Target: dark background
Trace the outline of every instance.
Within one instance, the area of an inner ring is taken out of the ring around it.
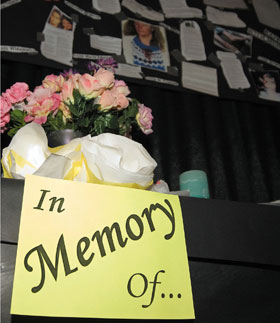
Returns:
[[[219,98],[214,97],[178,87],[142,80],[117,77],[126,81],[131,91],[131,96],[153,109],[154,121],[154,133],[148,136],[137,133],[133,135],[133,140],[140,141],[158,163],[155,173],[155,180],[163,179],[168,183],[171,190],[179,190],[179,173],[192,169],[200,169],[207,172],[211,198],[253,202],[265,202],[280,199],[280,110],[279,103],[258,99],[249,71],[249,63],[256,63],[259,68],[278,70],[266,64],[260,65],[256,58],[260,55],[279,62],[279,51],[268,45],[254,38],[253,43],[253,56],[244,63],[243,67],[252,86],[249,90],[239,91],[229,89],[224,78],[220,67],[218,66]],[[42,32],[47,18],[54,4],[68,15],[76,14],[78,18],[73,47],[73,53],[81,53],[109,55],[89,47],[89,36],[84,33],[84,28],[94,28],[95,34],[121,37],[121,26],[119,18],[101,12],[102,20],[98,21],[81,15],[65,5],[63,1],[22,0],[22,2],[11,7],[1,10],[2,44],[29,47],[39,50],[40,43],[37,39],[37,32]],[[1,87],[2,92],[18,81],[26,82],[32,90],[41,83],[45,76],[52,73],[58,74],[69,67],[47,59],[41,55],[15,54],[2,52]],[[278,31],[258,23],[252,7],[248,2],[250,11],[238,10],[238,15],[249,27],[262,32],[265,28],[279,35]],[[219,49],[213,45],[213,31],[205,19],[193,19],[199,23],[204,39],[207,56]],[[178,76],[172,76],[168,74],[143,68],[143,73],[147,76],[155,76],[180,82],[180,63],[170,54],[171,64],[179,70]],[[180,49],[179,36],[166,30],[170,53],[173,49]],[[88,61],[76,59],[74,67],[81,72],[85,72]],[[70,1],[86,10],[93,12],[90,1]],[[161,10],[158,1],[138,1],[157,10]],[[165,23],[179,29],[180,19],[166,19]],[[203,2],[190,0],[187,5],[202,8],[205,13]],[[10,139],[3,133],[1,143],[2,149],[9,144]],[[125,17],[140,18],[122,7]],[[216,67],[210,60],[198,64],[212,67]],[[238,28],[239,33],[247,30]]]

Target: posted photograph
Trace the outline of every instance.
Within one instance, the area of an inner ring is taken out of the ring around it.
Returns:
[[[261,71],[263,72],[255,71],[250,71],[254,81],[258,97],[261,99],[276,101],[280,102],[280,79],[279,72],[276,70],[268,70],[266,71]]]
[[[139,20],[128,19],[122,21],[123,52],[127,63],[166,72],[170,62],[167,40],[165,30],[163,27],[147,23]]]
[[[247,57],[251,57],[252,55],[252,41],[253,37],[250,35],[246,35],[248,34],[241,33],[218,26],[216,26],[214,30],[214,44],[218,47],[226,51],[228,51],[236,53],[240,53],[245,56]]]

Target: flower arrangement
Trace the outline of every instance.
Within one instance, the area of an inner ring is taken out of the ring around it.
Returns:
[[[63,74],[57,75],[52,74],[45,77],[41,85],[36,87],[33,92],[29,90],[29,86],[25,83],[21,82],[17,82],[4,92],[0,97],[1,110],[0,121],[1,132],[7,131],[8,135],[12,136],[22,127],[31,121],[42,125],[47,134],[51,131],[55,130],[70,129],[81,132],[85,135],[89,134],[93,136],[106,132],[122,135],[129,135],[133,127],[140,129],[145,134],[149,134],[153,132],[152,127],[152,120],[153,118],[151,109],[142,104],[136,99],[128,97],[130,90],[124,81],[115,79],[113,72],[102,67],[98,69],[94,69],[93,73],[80,74],[72,71]]]

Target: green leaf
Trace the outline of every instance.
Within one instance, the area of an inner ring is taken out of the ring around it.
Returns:
[[[79,110],[77,108],[74,104],[70,104],[69,107],[70,111],[72,115],[78,117],[80,114]]]
[[[66,128],[66,124],[63,119],[63,115],[62,111],[58,111],[56,115],[51,114],[49,115],[46,123],[44,126],[45,129],[47,129],[47,131],[57,130],[61,130]]]
[[[20,128],[21,127],[15,127],[17,128],[13,128],[11,129],[7,132],[8,136],[13,137],[17,132]]]
[[[113,116],[111,113],[109,113],[107,114],[98,118],[101,120],[103,120],[106,127],[109,127],[111,120]]]
[[[99,106],[98,104],[94,104],[94,101],[89,101],[91,102],[88,102],[86,106],[85,113],[87,113],[97,111],[97,109]]]
[[[83,127],[87,128],[89,125],[89,119],[87,118],[82,118],[84,119],[79,119],[77,122],[77,126],[79,127]]]
[[[100,119],[96,119],[94,122],[94,130],[96,133],[98,135],[104,132],[105,128],[105,124],[104,120]]]
[[[10,115],[12,120],[18,122],[22,124],[25,124],[24,120],[25,114],[23,111],[19,110],[12,110]]]
[[[113,115],[109,122],[109,126],[107,126],[111,129],[117,129],[119,128],[119,124],[117,116],[115,116]]]
[[[134,104],[132,104],[128,107],[127,112],[128,110],[128,117],[132,117],[133,118],[137,115],[138,111],[138,105]]]
[[[80,93],[79,94],[79,90],[75,89],[73,91],[74,104],[77,105],[79,105],[82,99],[82,97]]]
[[[85,114],[86,108],[86,101],[82,101],[81,103],[80,101],[79,110],[79,114],[80,116]]]
[[[125,120],[125,119],[124,115],[121,115],[118,120],[119,125],[123,124]]]

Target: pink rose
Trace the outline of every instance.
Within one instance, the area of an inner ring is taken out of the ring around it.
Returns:
[[[0,105],[1,103],[0,110],[1,116],[2,116],[8,113],[12,107],[12,105],[8,102],[7,101],[4,97],[0,96]]]
[[[59,75],[59,76],[52,74],[46,76],[42,83],[44,88],[48,88],[52,90],[53,92],[57,92],[61,91],[62,85],[63,87],[64,79],[62,75]]]
[[[106,70],[102,68],[100,68],[94,75],[95,79],[98,80],[103,87],[108,88],[112,87],[114,83],[114,74],[110,71]]]
[[[70,80],[66,80],[63,85],[61,94],[62,96],[62,100],[65,102],[70,103],[74,103],[73,93],[74,85],[73,87],[73,82]]]
[[[106,89],[101,84],[95,77],[87,73],[82,75],[81,76],[79,79],[79,86],[80,94],[87,98],[88,99],[95,98],[101,94]]]
[[[114,86],[113,90],[114,89],[119,93],[121,93],[125,95],[126,96],[130,94],[130,91],[127,86],[125,82],[121,80],[116,80]]]
[[[28,115],[24,117],[24,121],[27,122],[33,121],[34,119],[34,117],[30,115]]]
[[[47,98],[50,98],[53,94],[53,92],[49,89],[42,86],[37,86],[34,91],[27,99],[28,104],[26,105],[30,106],[35,105],[39,102],[41,102]]]
[[[136,116],[136,118],[137,122],[143,133],[147,135],[152,133],[154,131],[150,128],[152,128],[152,123],[153,117],[151,111],[152,113],[152,110],[144,105],[145,104],[138,104],[138,113]]]
[[[104,91],[99,100],[98,104],[100,104],[99,110],[104,111],[110,110],[114,105],[115,103],[115,95],[109,90],[105,90],[107,91]]]
[[[29,115],[25,117],[24,120],[25,122],[29,122],[31,121],[41,125],[42,124],[46,123],[47,119],[47,116],[38,116],[34,117]]]
[[[27,84],[23,82],[17,82],[9,89],[4,93],[2,95],[6,100],[8,102],[11,104],[17,103],[22,101],[28,97],[31,93]]]
[[[116,106],[118,110],[122,110],[128,107],[129,103],[128,99],[127,98],[124,94],[120,93],[116,96],[115,101],[115,106]]]
[[[46,123],[47,119],[47,116],[38,116],[40,117],[35,117],[33,121],[34,122],[41,125],[42,124]]]
[[[6,127],[5,126],[10,120],[10,114],[7,114],[3,116],[1,115],[0,119],[0,123],[1,133],[5,132],[6,131]]]
[[[76,74],[72,74],[68,75],[68,80],[70,80],[72,82],[73,86],[73,88],[78,89],[79,89],[79,80],[81,76],[79,73],[74,73]]]
[[[34,117],[34,121],[35,123],[35,119],[39,119],[36,122],[41,124],[43,121],[46,122],[46,119],[49,114],[51,112],[56,113],[61,102],[61,95],[57,93],[53,93],[49,88],[45,88],[41,86],[40,87],[36,87],[34,92],[27,98],[28,104],[24,107],[25,111],[27,111],[28,115]],[[46,118],[39,118],[43,116],[46,117]]]
[[[66,123],[67,118],[68,119],[70,120],[72,117],[70,110],[61,100],[61,102],[59,106],[59,110],[61,110],[63,114],[63,118]]]
[[[1,95],[0,98],[0,121],[1,133],[3,133],[6,129],[5,125],[10,121],[10,114],[9,112],[11,108],[11,104],[9,104]]]

